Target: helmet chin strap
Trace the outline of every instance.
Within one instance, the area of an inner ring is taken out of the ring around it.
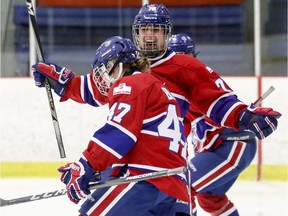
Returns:
[[[118,57],[113,66],[109,72],[109,76],[111,76],[114,70],[118,65],[119,63],[119,67],[122,67],[122,71],[123,71],[123,64],[119,61],[121,61],[123,57],[123,53],[121,53]],[[120,62],[122,65],[122,66],[120,66]]]
[[[123,75],[123,64],[121,61],[119,64],[119,69],[117,78],[114,80],[116,80],[120,79]]]
[[[117,80],[121,78],[123,75],[123,63],[121,62],[115,62],[115,63],[109,73],[109,77],[110,75],[111,77],[112,73],[117,66],[117,65],[119,66],[118,69],[118,74],[116,78],[111,78],[110,81],[111,79],[111,83],[113,83]]]

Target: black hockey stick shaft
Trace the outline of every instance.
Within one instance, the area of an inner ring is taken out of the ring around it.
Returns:
[[[89,188],[91,190],[107,187],[135,182],[143,181],[151,179],[169,176],[184,173],[186,172],[187,168],[183,166],[183,167],[174,168],[165,170],[148,173],[122,178],[100,182],[93,184],[90,185]],[[54,191],[41,193],[41,194],[32,195],[13,199],[7,200],[0,198],[0,207],[1,207],[18,204],[23,203],[40,200],[56,197],[61,196],[66,194],[66,189],[62,189]]]
[[[253,104],[253,105],[258,106],[262,103],[262,101],[272,93],[275,89],[273,86],[270,86],[270,87],[267,91],[263,93],[263,95],[256,100]]]
[[[64,147],[61,133],[58,119],[57,115],[54,101],[51,89],[51,86],[48,79],[44,79],[46,80],[44,82],[47,95],[51,113],[54,129],[56,136],[58,146],[60,155],[61,158],[65,158],[66,156]],[[31,0],[26,0],[27,8],[29,16],[33,30],[35,38],[37,55],[39,61],[45,62],[43,51],[40,41],[35,14],[35,11],[32,3]]]

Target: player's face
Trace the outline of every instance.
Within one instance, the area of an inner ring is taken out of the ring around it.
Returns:
[[[106,65],[103,63],[99,65],[94,69],[93,78],[94,81],[96,85],[101,94],[108,96],[108,92],[111,86],[114,82],[122,77],[123,73],[123,64],[121,63],[117,64],[114,68],[114,65],[116,61],[114,60],[109,60],[106,64]]]
[[[165,38],[164,29],[159,25],[149,25],[145,26],[141,26],[139,30],[139,36],[141,49],[150,50],[160,50],[164,49],[165,43]]]

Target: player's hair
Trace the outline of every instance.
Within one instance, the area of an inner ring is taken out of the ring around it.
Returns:
[[[168,45],[168,41],[171,35],[172,29],[172,24],[170,14],[167,8],[162,4],[145,4],[140,10],[138,14],[135,17],[134,21],[132,25],[132,30],[133,40],[137,48],[141,53],[142,55],[146,57],[150,60],[158,60],[166,53]],[[147,27],[151,27],[152,29],[159,28],[164,30],[164,47],[156,47],[154,42],[150,42],[149,47],[153,47],[151,48],[141,47],[140,42],[140,38],[139,31],[142,26]]]
[[[124,65],[124,69],[126,69],[124,76],[130,75],[131,74],[135,71],[140,71],[144,73],[150,73],[150,61],[145,57],[139,57],[139,58],[135,60]]]

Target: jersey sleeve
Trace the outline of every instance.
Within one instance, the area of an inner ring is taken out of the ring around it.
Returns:
[[[197,63],[192,66],[193,72],[187,73],[185,79],[183,80],[190,89],[190,93],[189,97],[191,102],[200,110],[210,118],[216,123],[222,126],[231,127],[238,130],[238,115],[242,110],[246,109],[247,105],[240,101],[234,91],[230,87],[217,73],[207,66],[203,64],[196,59]]]
[[[96,107],[104,105],[108,103],[108,98],[100,93],[95,84],[92,77],[93,77],[93,71],[91,70],[90,74],[78,76],[76,76],[72,79],[70,83],[67,84],[66,90],[65,94],[61,97],[60,101],[62,102],[71,99],[79,103],[85,103],[90,105]]]

